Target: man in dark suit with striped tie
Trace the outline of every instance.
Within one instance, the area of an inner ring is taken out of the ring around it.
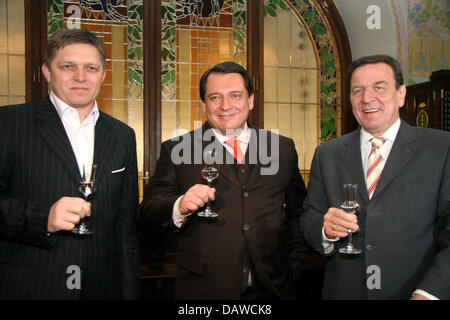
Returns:
[[[89,31],[64,29],[55,33],[49,40],[42,70],[52,89],[48,97],[40,101],[19,105],[0,107],[0,299],[133,299],[138,297],[139,287],[139,257],[135,218],[138,202],[136,147],[134,131],[123,123],[98,110],[96,100],[105,76],[105,50],[101,41]],[[79,191],[81,179],[89,180],[92,174],[96,189],[89,201],[84,200]],[[72,232],[82,218],[85,222],[92,235],[78,235]],[[90,170],[96,166],[96,173]]]
[[[398,61],[387,55],[375,55],[361,58],[353,62],[350,69],[348,85],[353,113],[362,128],[319,146],[316,150],[312,163],[307,197],[304,204],[305,212],[302,216],[300,225],[305,238],[319,252],[327,256],[323,292],[324,299],[450,299],[450,133],[433,129],[412,127],[400,119],[399,111],[405,100],[406,88]],[[357,184],[356,200],[359,204],[359,215],[345,213],[340,207],[344,199],[343,184]],[[346,248],[348,231],[352,232],[354,246],[362,251],[358,254],[350,254]]]

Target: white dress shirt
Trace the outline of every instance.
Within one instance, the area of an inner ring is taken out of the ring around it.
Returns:
[[[68,105],[56,96],[52,91],[50,94],[50,99],[59,115],[63,124],[76,158],[80,173],[80,175],[83,175],[83,168],[84,168],[86,180],[90,179],[91,170],[93,162],[95,131],[95,125],[99,117],[99,113],[96,101],[91,111],[87,117],[81,122],[80,121],[77,109]]]

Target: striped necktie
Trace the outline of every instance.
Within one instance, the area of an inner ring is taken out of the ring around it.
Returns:
[[[243,159],[244,161],[244,156],[241,150],[239,140],[235,139],[230,139],[225,141],[226,144],[233,148],[233,154],[234,158],[239,162],[237,163],[242,163]]]
[[[372,138],[371,140],[372,144],[372,148],[368,158],[367,165],[366,177],[366,181],[369,198],[370,200],[380,178],[381,173],[384,167],[385,161],[380,153],[379,149],[384,143],[387,140],[383,138],[377,139],[379,138]]]

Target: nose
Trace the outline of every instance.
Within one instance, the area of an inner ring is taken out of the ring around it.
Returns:
[[[375,94],[374,89],[370,87],[366,87],[363,92],[362,97],[363,102],[368,103],[374,100],[375,96]]]
[[[222,102],[221,106],[220,106],[222,110],[229,110],[233,108],[232,99],[226,95],[225,95]]]
[[[74,80],[80,82],[84,81],[85,79],[85,72],[83,68],[76,68],[76,70],[74,72]]]

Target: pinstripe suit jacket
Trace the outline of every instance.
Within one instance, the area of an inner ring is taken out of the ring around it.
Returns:
[[[135,216],[138,203],[136,149],[134,131],[123,123],[101,112],[95,128],[94,163],[98,164],[97,191],[92,200],[92,214],[87,223],[96,233],[89,239],[82,239],[63,232],[52,235],[47,235],[47,223],[50,207],[63,196],[79,197],[78,186],[81,178],[75,157],[62,123],[52,103],[47,99],[22,105],[0,107],[0,299],[104,299],[137,298],[139,283],[139,263]]]

